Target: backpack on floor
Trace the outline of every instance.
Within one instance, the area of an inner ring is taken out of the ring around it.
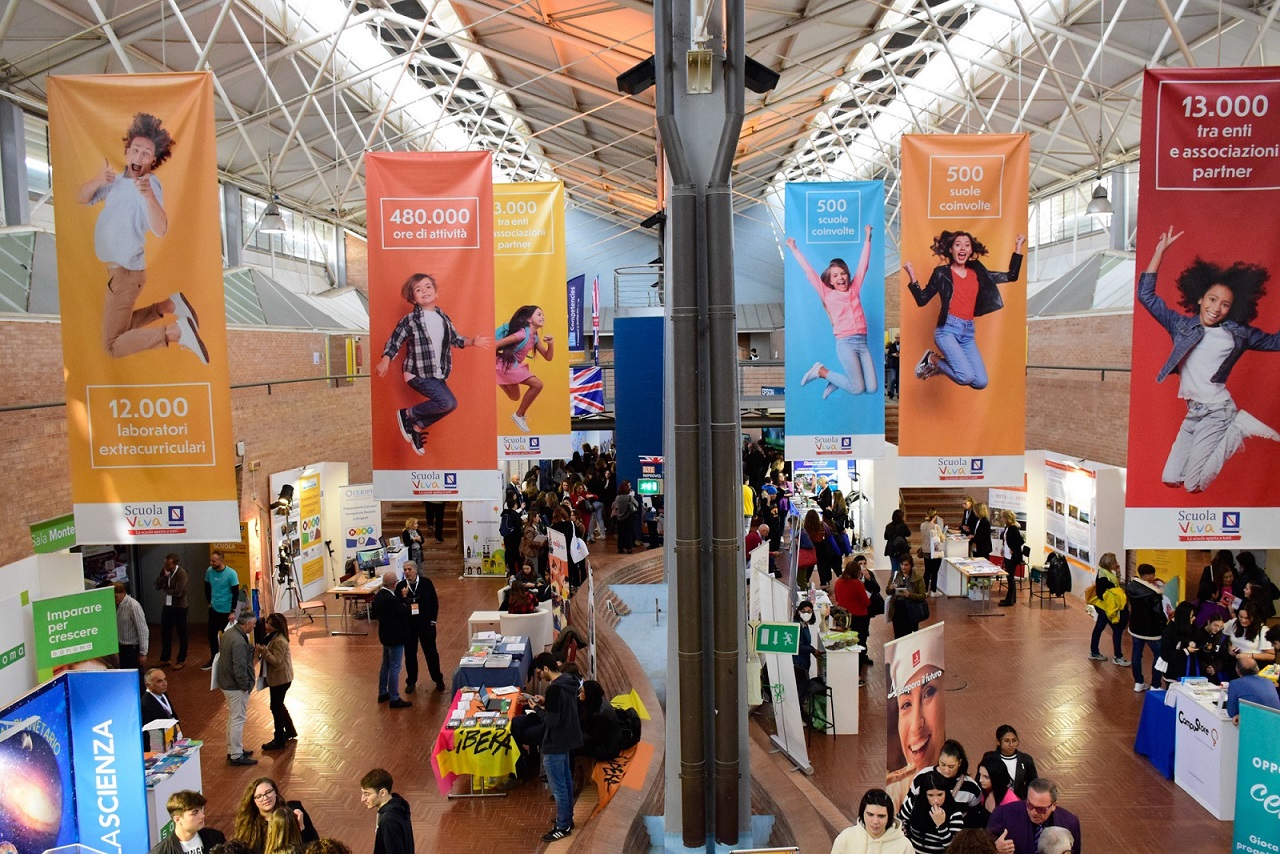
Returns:
[[[620,727],[620,750],[625,750],[639,743],[642,732],[642,722],[636,710],[631,708],[615,709]]]

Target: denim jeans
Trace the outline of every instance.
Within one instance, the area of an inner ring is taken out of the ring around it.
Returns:
[[[570,755],[566,753],[558,753],[552,754],[544,753],[542,757],[550,788],[556,804],[556,829],[568,829],[573,822],[573,799]]]
[[[407,383],[412,389],[427,399],[409,409],[409,419],[416,426],[424,430],[457,408],[457,400],[443,379],[420,377],[416,376]]]
[[[935,330],[935,341],[944,358],[936,364],[940,371],[955,383],[977,389],[984,389],[988,384],[988,377],[982,357],[977,347],[974,335],[974,322],[949,316],[941,327]]]
[[[829,371],[826,378],[827,382],[851,394],[873,393],[878,390],[877,376],[864,333],[836,338],[836,352],[844,374]]]
[[[1158,688],[1160,684],[1160,674],[1154,669],[1156,660],[1160,657],[1161,649],[1161,640],[1147,640],[1131,635],[1132,641],[1131,666],[1135,684],[1144,682],[1142,667],[1143,651],[1144,647],[1150,648],[1152,656],[1150,686]]]
[[[388,694],[392,700],[400,700],[399,682],[404,650],[404,646],[390,646],[384,645],[379,676],[379,695]]]
[[[1119,658],[1123,657],[1122,650],[1122,636],[1128,622],[1129,612],[1127,608],[1119,613],[1117,622],[1113,624],[1108,619],[1106,615],[1101,609],[1097,609],[1097,620],[1092,634],[1090,650],[1092,654],[1100,654],[1100,641],[1105,628],[1110,625],[1114,643],[1114,657]]]

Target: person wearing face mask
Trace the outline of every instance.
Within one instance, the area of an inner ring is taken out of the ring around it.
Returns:
[[[800,699],[802,716],[805,723],[809,724],[809,714],[806,704],[810,692],[812,679],[809,674],[813,656],[822,656],[824,652],[814,647],[812,628],[815,620],[814,607],[810,601],[802,601],[797,608],[794,617],[800,626],[799,652],[793,658],[797,690]]]
[[[882,789],[870,789],[863,795],[858,810],[858,822],[840,833],[833,842],[830,854],[915,854],[915,850],[894,818],[894,803],[889,794]]]

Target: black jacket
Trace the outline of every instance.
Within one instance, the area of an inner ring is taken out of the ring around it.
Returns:
[[[568,674],[562,674],[550,683],[545,694],[545,707],[543,715],[544,731],[541,749],[544,754],[562,754],[582,746],[583,738],[578,711],[579,678]]]
[[[410,807],[406,800],[397,793],[392,793],[390,800],[378,809],[374,854],[414,854],[415,849],[413,832],[410,817]]]
[[[974,310],[974,318],[997,311],[1003,307],[1003,301],[997,285],[1001,283],[1017,281],[1023,257],[1020,253],[1012,253],[1007,272],[988,271],[983,264],[975,259],[968,260],[967,268],[976,274],[977,292]],[[951,267],[949,263],[935,268],[927,285],[921,288],[918,282],[910,282],[908,287],[918,306],[923,307],[937,294],[940,298],[940,308],[936,326],[941,328],[948,318],[950,303],[954,290]]]
[[[985,518],[977,517],[971,541],[973,545],[973,551],[976,557],[986,559],[992,552],[991,529],[990,521]]]
[[[1167,624],[1167,619],[1164,612],[1162,594],[1138,579],[1132,579],[1124,586],[1131,610],[1129,629],[1130,634],[1140,639],[1159,641]]]
[[[175,834],[171,834],[149,850],[149,854],[182,854],[183,850],[181,843]],[[226,841],[225,835],[218,831],[207,827],[198,832],[206,852],[214,846]]]
[[[385,646],[404,646],[410,638],[409,608],[407,603],[396,593],[384,585],[376,594],[371,607],[371,616],[378,621],[378,634],[380,643]]]
[[[1028,784],[1039,776],[1034,759],[1029,755],[1020,751],[1015,754],[1015,773],[1012,778],[1009,777],[1006,763],[998,750],[984,753],[983,761],[988,767],[989,774],[993,775],[993,783],[1001,783],[1005,787],[1012,789],[1017,797],[1023,800],[1027,798]],[[997,773],[1000,779],[996,780]],[[988,758],[993,762],[987,762]]]
[[[142,726],[144,726],[152,721],[171,718],[178,719],[178,715],[170,697],[166,693],[164,696],[169,700],[172,711],[168,710],[148,691],[143,691],[141,697]]]
[[[409,617],[410,623],[433,623],[437,620],[439,608],[438,597],[432,582],[420,574],[417,579],[416,585],[410,585],[406,579],[402,579],[396,586],[395,593],[399,597],[402,590],[408,589],[408,595],[402,600],[409,605]],[[414,604],[418,604],[418,614],[414,616],[411,609]]]

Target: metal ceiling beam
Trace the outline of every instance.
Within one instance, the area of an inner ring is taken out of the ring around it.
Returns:
[[[650,55],[651,51],[629,45],[627,41],[620,41],[608,44],[595,41],[520,15],[516,10],[520,8],[521,4],[513,4],[510,9],[497,8],[479,0],[452,0],[453,5],[476,10],[491,18],[501,17],[502,21],[528,31],[555,41],[573,45],[586,51],[593,57],[613,50],[633,62],[642,60]],[[651,28],[630,37],[634,39],[652,33]]]

